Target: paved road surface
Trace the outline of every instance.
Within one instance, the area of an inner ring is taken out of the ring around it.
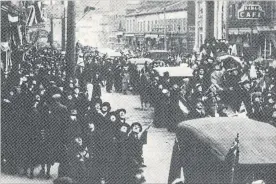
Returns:
[[[144,176],[146,180],[145,184],[163,184],[167,183],[168,176],[171,156],[174,139],[174,134],[169,132],[165,129],[158,129],[153,127],[149,129],[148,140],[148,144],[144,146],[144,157],[145,165],[148,166],[144,168]],[[140,103],[139,96],[129,95],[124,95],[116,93],[105,93],[103,89],[103,101],[108,101],[111,105],[113,110],[120,108],[125,108],[127,112],[127,122],[131,124],[131,123],[136,121],[141,122],[144,128],[152,122],[153,110],[143,111],[140,110]],[[2,174],[1,177],[1,183],[6,184],[14,184],[18,183],[23,184],[30,184],[34,183],[38,184],[48,184],[52,183],[52,180],[36,179],[31,180],[25,177],[15,176],[9,176]],[[58,164],[55,164],[52,168],[51,174],[55,179],[57,176]],[[35,175],[39,173],[40,168],[36,168]]]

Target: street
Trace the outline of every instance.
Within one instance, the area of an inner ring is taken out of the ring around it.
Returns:
[[[144,146],[144,160],[147,167],[143,168],[143,174],[146,180],[144,183],[148,184],[151,183],[167,183],[169,171],[172,149],[174,142],[174,133],[169,133],[166,129],[156,128],[152,126],[149,130],[148,139],[147,145]],[[140,110],[140,101],[139,96],[130,94],[126,95],[119,93],[105,93],[105,89],[102,89],[103,93],[103,102],[106,101],[110,102],[112,108],[111,111],[120,108],[125,108],[127,112],[127,122],[130,124],[137,121],[143,125],[143,128],[146,128],[152,121],[153,114],[153,110],[144,111]],[[33,180],[29,179],[25,177],[15,176],[11,176],[2,174],[1,179],[1,183],[6,184],[10,183],[11,184],[19,183],[26,184],[36,183],[39,181],[40,184],[48,184],[53,182],[51,181],[57,177],[58,168],[58,164],[55,164],[51,170],[51,176],[53,177],[51,180],[39,179],[36,177],[39,173],[40,167],[36,168],[34,174],[35,176]]]
[[[7,184],[98,184],[168,184],[199,183],[253,183],[258,180],[276,184],[276,143],[275,138],[276,130],[276,1],[224,1],[220,0],[202,1],[166,0],[103,0],[59,1],[55,0],[29,1],[8,1],[1,1],[1,163],[1,175],[0,183]]]

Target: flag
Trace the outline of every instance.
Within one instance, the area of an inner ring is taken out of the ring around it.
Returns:
[[[32,26],[32,25],[37,23],[37,21],[35,15],[35,8],[33,4],[29,6],[28,9],[29,10],[27,22],[27,26]]]
[[[29,12],[27,22],[27,26],[32,26],[39,23],[44,22],[44,20],[42,14],[42,3],[37,1],[33,2],[35,3],[29,5],[28,8]]]
[[[35,10],[35,15],[37,20],[37,24],[38,23],[44,22],[42,15],[42,2],[36,1],[34,4]]]
[[[92,10],[95,10],[95,7],[93,7],[87,6],[84,10],[84,14],[85,14]]]

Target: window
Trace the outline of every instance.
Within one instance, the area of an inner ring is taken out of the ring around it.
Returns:
[[[146,30],[145,21],[143,21],[143,32],[147,31]]]
[[[126,30],[129,31],[129,20],[127,20],[126,23]]]
[[[231,6],[230,4],[229,13],[229,17],[232,19],[234,19],[236,15],[236,4],[232,4]]]

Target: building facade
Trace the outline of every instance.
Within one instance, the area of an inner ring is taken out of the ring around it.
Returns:
[[[247,1],[226,1],[216,0],[214,1],[196,1],[195,14],[195,39],[194,50],[199,52],[199,49],[206,39],[215,37],[218,40],[224,40],[231,44],[237,44],[241,49],[240,56],[244,56],[248,59],[253,59],[257,57],[263,57],[264,59],[275,58],[274,50],[276,50],[276,1],[255,1],[251,2]]]
[[[175,52],[187,52],[188,43],[187,39],[188,37],[189,31],[193,31],[193,29],[188,29],[188,10],[187,12],[188,3],[181,1],[165,2],[156,4],[146,5],[137,9],[141,11],[131,13],[126,16],[126,31],[124,35],[127,47],[134,49],[159,50],[167,50]]]

